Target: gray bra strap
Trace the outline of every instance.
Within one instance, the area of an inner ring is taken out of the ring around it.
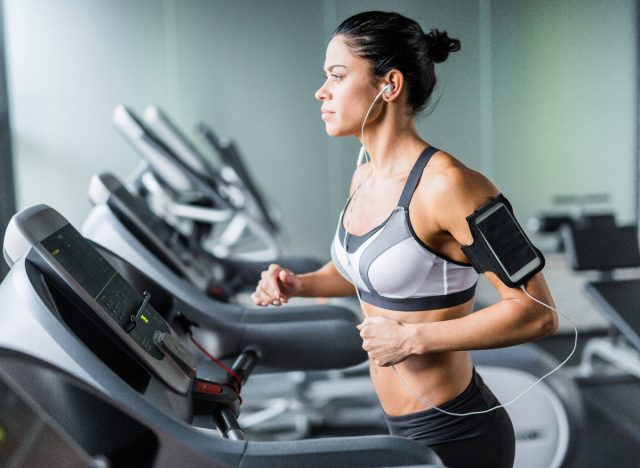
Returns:
[[[399,205],[406,208],[408,206],[422,175],[424,169],[431,158],[431,157],[440,150],[432,146],[425,149],[420,155],[410,173],[400,198]]]

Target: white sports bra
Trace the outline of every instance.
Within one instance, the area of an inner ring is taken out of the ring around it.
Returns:
[[[453,260],[431,249],[416,236],[410,221],[408,207],[426,164],[439,149],[430,146],[422,152],[410,173],[397,206],[383,223],[361,236],[345,234],[344,215],[351,198],[347,202],[340,216],[337,230],[331,247],[331,257],[339,272],[357,287],[363,301],[386,309],[398,311],[419,311],[446,308],[466,302],[474,296],[478,275],[471,264]]]

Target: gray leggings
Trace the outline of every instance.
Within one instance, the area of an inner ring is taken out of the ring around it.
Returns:
[[[398,416],[384,415],[390,434],[401,436],[426,445],[436,453],[445,465],[452,468],[463,467],[489,467],[493,468],[512,467],[515,454],[515,437],[511,420],[503,407],[485,414],[460,417],[444,414],[434,409]],[[500,404],[474,369],[471,382],[462,394],[438,407],[444,410],[455,413],[465,413],[485,410]]]

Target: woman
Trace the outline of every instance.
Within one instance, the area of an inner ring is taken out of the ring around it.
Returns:
[[[414,117],[423,110],[435,86],[434,63],[444,61],[450,52],[459,50],[460,42],[435,29],[425,34],[417,23],[396,13],[368,12],[350,17],[338,27],[328,45],[325,63],[326,81],[316,93],[327,132],[330,136],[357,136],[371,158],[355,170],[349,197],[332,246],[332,260],[316,272],[298,275],[275,264],[264,272],[252,299],[259,306],[280,305],[293,296],[330,297],[359,294],[364,320],[358,327],[370,360],[370,373],[391,433],[414,439],[432,448],[447,466],[512,466],[515,446],[513,428],[504,408],[485,412],[499,403],[474,369],[468,350],[510,346],[556,333],[557,318],[553,310],[532,300],[522,290],[505,286],[492,272],[486,275],[501,297],[499,302],[472,314],[477,274],[460,248],[474,241],[465,217],[500,192],[490,181],[445,152],[434,148],[417,133]],[[546,304],[554,304],[541,272],[526,281],[527,292]],[[481,414],[459,416],[473,411]]]

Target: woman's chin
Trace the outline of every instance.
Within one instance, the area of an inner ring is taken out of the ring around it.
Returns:
[[[349,132],[336,126],[329,125],[325,125],[325,130],[328,135],[332,137],[337,137],[348,136],[353,135],[353,132]]]

